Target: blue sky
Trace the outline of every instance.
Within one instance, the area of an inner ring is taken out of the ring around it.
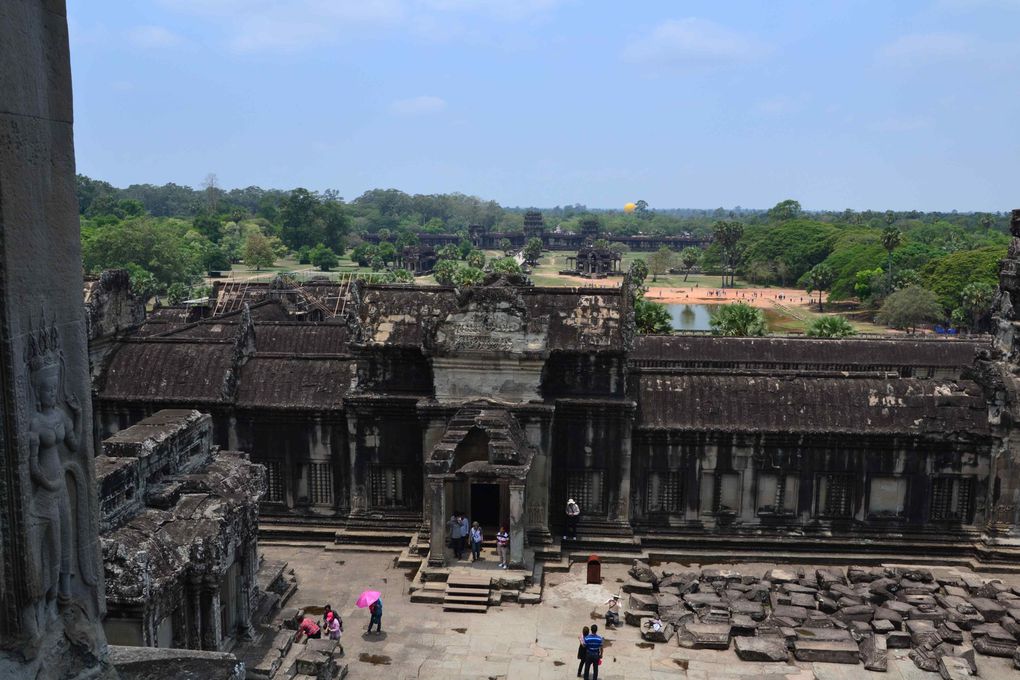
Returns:
[[[336,188],[348,200],[371,188],[398,188],[412,193],[465,192],[511,205],[615,207],[642,198],[653,207],[768,207],[785,198],[797,198],[808,209],[1006,210],[1020,205],[1020,0],[782,0],[740,1],[428,0],[69,0],[78,171],[122,186],[143,182],[197,185],[212,172],[223,186]]]

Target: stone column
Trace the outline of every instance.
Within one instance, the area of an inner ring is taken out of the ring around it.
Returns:
[[[202,617],[203,621],[202,632],[202,649],[209,651],[219,651],[223,634],[220,616],[220,609],[221,601],[218,581],[215,576],[209,575],[204,578],[202,585]]]
[[[111,673],[101,621],[105,605],[102,563],[98,540],[98,507],[93,466],[94,446],[85,321],[72,126],[72,100],[65,2],[61,1],[6,0],[0,3],[0,391],[0,602],[0,678],[91,678]]]
[[[510,563],[512,567],[522,567],[524,563],[524,553],[525,533],[524,529],[525,487],[524,483],[510,483],[509,488],[510,522]]]
[[[201,580],[197,578],[189,578],[185,605],[188,609],[187,619],[189,620],[187,645],[189,649],[201,650],[203,637],[203,621],[202,598]]]
[[[629,524],[631,511],[631,482],[632,434],[634,410],[632,406],[624,415],[621,423],[619,471],[620,475],[616,506],[613,518],[617,522]]]
[[[430,549],[428,559],[428,566],[441,567],[446,565],[446,521],[445,480],[441,478],[429,477],[428,482],[430,501]]]
[[[237,606],[238,621],[237,626],[237,632],[239,639],[249,640],[253,639],[252,615],[254,604],[254,594],[257,588],[256,579],[256,572],[257,556],[253,541],[252,547],[244,552],[242,565],[240,570],[240,600]]]

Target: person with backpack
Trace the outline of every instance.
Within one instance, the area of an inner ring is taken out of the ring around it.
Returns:
[[[332,611],[326,612],[325,627],[329,639],[334,640],[338,640],[341,638],[343,630],[343,625],[339,615]]]
[[[369,606],[369,611],[371,616],[368,628],[367,633],[372,633],[372,626],[375,625],[377,629],[375,633],[381,634],[382,603],[381,598],[378,599]]]

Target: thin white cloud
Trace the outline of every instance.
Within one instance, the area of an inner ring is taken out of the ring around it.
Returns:
[[[954,11],[972,11],[988,9],[1020,10],[1020,0],[937,0],[936,7],[940,9]]]
[[[728,65],[752,61],[768,53],[770,49],[755,38],[710,21],[696,18],[665,21],[656,26],[652,31],[631,41],[624,50],[623,57],[628,62],[648,65],[658,68],[682,68]]]
[[[909,66],[921,65],[934,62],[957,61],[968,59],[978,54],[978,45],[976,39],[968,34],[943,32],[904,35],[881,48],[879,54],[883,59]]]
[[[178,47],[186,43],[185,38],[165,28],[158,26],[147,25],[133,27],[127,30],[126,36],[129,43],[135,47],[146,49],[162,49]]]
[[[778,116],[787,115],[799,112],[803,109],[808,99],[807,95],[802,94],[795,97],[791,96],[782,95],[759,101],[755,106],[755,110],[759,113],[772,116]]]
[[[458,12],[486,14],[496,18],[511,20],[519,20],[548,13],[564,4],[566,0],[419,0],[418,5],[427,10],[435,10],[443,12]]]
[[[235,52],[292,51],[359,37],[369,30],[401,30],[430,42],[441,42],[455,38],[475,43],[492,42],[479,36],[492,28],[485,21],[516,21],[544,17],[557,7],[572,0],[291,0],[285,3],[274,0],[157,0],[164,6],[172,10],[202,18],[218,26],[223,34],[220,43]]]
[[[397,115],[406,116],[413,116],[433,114],[441,112],[447,108],[447,103],[444,99],[434,96],[420,96],[412,98],[399,100],[393,102],[390,107],[391,111]]]

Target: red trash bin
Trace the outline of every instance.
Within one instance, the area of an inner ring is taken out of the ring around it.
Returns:
[[[592,554],[587,560],[587,584],[601,584],[601,561],[598,555]]]

